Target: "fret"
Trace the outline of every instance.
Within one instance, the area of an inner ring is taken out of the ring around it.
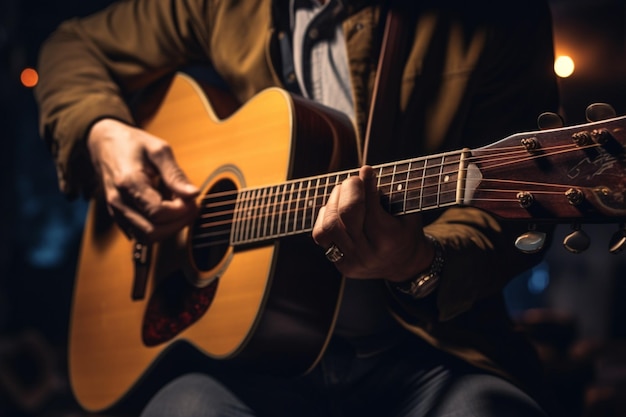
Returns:
[[[405,205],[404,212],[415,211],[419,210],[421,208],[422,198],[423,176],[423,172],[425,165],[425,161],[422,159],[416,159],[410,161],[407,166],[407,172],[405,190]]]
[[[230,240],[233,244],[236,243],[236,235],[239,227],[240,221],[241,204],[243,192],[239,192],[237,196],[233,211],[233,219],[232,226],[230,232]]]
[[[303,200],[303,206],[302,210],[303,214],[302,217],[301,230],[306,230],[309,224],[310,213],[313,208],[314,203],[310,196],[311,190],[311,185],[312,179],[307,179],[306,191]]]
[[[240,239],[240,232],[244,222],[245,207],[244,207],[246,200],[246,192],[242,192],[239,197],[237,204],[237,220],[233,232],[233,240],[238,242]]]
[[[459,172],[462,154],[459,152],[454,152],[456,153],[446,155],[443,169],[442,170],[442,175],[440,193],[440,206],[445,206],[457,203],[458,196],[457,195],[457,185],[459,177]]]
[[[266,188],[261,188],[257,193],[257,208],[255,212],[255,226],[254,235],[257,240],[264,238],[263,227],[263,222],[265,218],[265,212],[266,202],[265,200]]]
[[[244,191],[240,193],[237,205],[236,213],[237,213],[235,225],[233,229],[232,238],[234,242],[240,242],[242,237],[242,231],[245,227],[245,222],[246,204],[248,200],[248,191]]]
[[[250,196],[253,190],[247,190],[244,195],[245,197],[242,203],[241,223],[239,231],[238,240],[241,242],[245,241],[246,235],[247,230],[248,232],[249,225],[248,227],[249,217],[249,208],[251,199]]]
[[[249,210],[249,225],[248,229],[246,233],[246,241],[254,240],[257,236],[255,235],[255,231],[257,226],[259,201],[258,197],[260,190],[256,189],[251,191],[251,202]]]
[[[409,209],[408,202],[409,204],[409,195],[411,191],[409,186],[410,182],[410,175],[412,171],[412,161],[409,161],[407,164],[404,189],[405,189],[403,207],[403,212],[406,213]]]
[[[317,177],[315,181],[314,192],[309,204],[309,208],[307,218],[307,229],[310,230],[312,229],[316,218],[318,213],[321,206],[319,203],[320,197],[320,189],[322,186],[322,181],[327,177]]]
[[[267,232],[267,225],[269,202],[268,195],[268,188],[264,187],[261,191],[260,200],[261,202],[258,216],[259,218],[257,228],[257,237],[261,238],[265,237]]]
[[[289,183],[286,189],[286,196],[284,204],[284,210],[282,235],[286,235],[289,234],[289,229],[291,222],[290,218],[292,217],[292,207],[294,187],[294,183]]]
[[[292,183],[291,192],[289,207],[289,211],[291,216],[291,221],[290,221],[286,231],[288,234],[292,234],[298,230],[297,226],[300,200],[300,195],[302,183],[300,181]]]
[[[261,209],[259,213],[260,218],[259,221],[258,231],[258,235],[260,239],[266,238],[268,235],[268,231],[271,205],[271,201],[270,197],[271,189],[270,187],[263,187],[261,194]]]
[[[427,159],[425,165],[422,192],[422,202],[420,206],[421,210],[431,209],[439,206],[439,176],[441,172],[441,167],[440,156]]]
[[[276,225],[275,229],[272,234],[272,236],[280,236],[282,231],[283,223],[284,212],[285,192],[286,185],[284,184],[279,185],[277,191],[278,192],[277,199],[277,212],[275,217],[276,221]]]
[[[293,183],[285,184],[283,191],[284,195],[283,201],[281,205],[282,206],[281,211],[282,209],[281,220],[281,227],[279,232],[279,236],[283,236],[287,234],[289,224],[290,212],[291,197],[292,193],[291,192],[293,187]]]
[[[380,166],[378,174],[378,188],[382,194],[381,199],[381,203],[386,210],[390,212],[390,207],[393,189],[392,191],[393,184],[392,183],[394,167],[393,165],[384,165]]]
[[[272,208],[272,212],[269,216],[270,220],[270,225],[268,232],[268,236],[276,236],[276,213],[278,204],[277,204],[279,192],[280,185],[274,185],[272,188],[270,200],[270,205]]]
[[[439,175],[437,179],[437,202],[436,206],[440,208],[441,202],[441,194],[442,176],[444,165],[445,158],[445,154],[442,154],[441,159],[439,170]]]
[[[301,230],[298,223],[301,223],[300,218],[303,217],[304,209],[304,204],[306,204],[303,188],[303,181],[298,181],[297,186],[297,190],[295,194],[296,198],[294,202],[294,216],[292,224],[292,228],[291,232],[296,232]]]
[[[242,234],[241,241],[248,241],[252,227],[251,225],[254,219],[254,198],[255,190],[250,190],[247,194],[246,204],[245,208],[244,219],[245,219],[244,226],[242,230]]]
[[[283,226],[282,233],[283,235],[288,233],[289,229],[291,210],[292,201],[294,184],[290,183],[285,187],[286,191],[286,195],[285,202],[283,206],[284,207],[283,220]]]
[[[406,209],[406,197],[407,193],[406,186],[408,175],[408,169],[409,163],[400,163],[394,165],[391,181],[390,192],[389,213],[393,214],[405,213]]]
[[[422,210],[424,205],[423,202],[424,201],[425,185],[426,172],[427,160],[422,160],[420,165],[421,167],[421,174],[418,174],[419,179],[419,183],[418,190],[419,188],[418,201],[417,199],[418,204],[416,208],[419,210]]]

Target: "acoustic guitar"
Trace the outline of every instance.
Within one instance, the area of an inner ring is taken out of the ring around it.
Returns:
[[[345,116],[274,87],[262,92],[231,114],[233,106],[221,106],[221,97],[207,91],[189,76],[177,74],[152,110],[140,121],[143,128],[168,141],[185,172],[202,190],[198,203],[200,211],[195,222],[172,238],[151,246],[132,241],[112,222],[100,197],[91,202],[85,227],[74,292],[69,339],[69,373],[74,394],[85,410],[98,411],[114,406],[172,346],[180,342],[189,343],[207,357],[274,372],[304,374],[318,362],[332,334],[344,280],[309,236],[316,216],[334,186],[358,171],[356,139],[352,124]],[[588,124],[516,134],[479,149],[465,149],[376,166],[383,204],[394,215],[459,206],[474,206],[500,217],[529,222],[623,222],[626,217],[626,120],[622,116]]]

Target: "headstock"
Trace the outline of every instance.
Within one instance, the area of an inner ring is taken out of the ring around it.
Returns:
[[[589,123],[567,127],[563,127],[562,119],[557,115],[548,113],[541,116],[538,121],[541,130],[513,135],[495,143],[472,151],[472,156],[468,162],[480,170],[480,180],[471,192],[471,205],[482,208],[504,218],[528,221],[531,225],[527,234],[519,237],[516,244],[521,251],[532,252],[540,250],[545,239],[532,225],[543,222],[571,223],[573,232],[564,239],[564,246],[573,253],[583,252],[589,245],[589,240],[580,225],[584,223],[619,223],[620,227],[612,239],[609,249],[614,254],[626,247],[626,162],[626,116],[616,117],[613,109],[608,105],[596,104],[588,107],[586,114]]]

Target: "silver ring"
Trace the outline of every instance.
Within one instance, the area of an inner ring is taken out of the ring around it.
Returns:
[[[344,257],[344,253],[333,243],[325,252],[325,256],[329,261],[334,263],[339,261],[340,260]]]

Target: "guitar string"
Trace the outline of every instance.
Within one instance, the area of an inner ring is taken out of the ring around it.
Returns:
[[[443,166],[459,166],[459,160],[455,160],[450,162],[445,162],[446,155],[454,155],[458,156],[460,152],[455,152],[434,157],[414,159],[400,162],[394,164],[377,167],[382,175],[379,178],[379,185],[383,178],[389,178],[395,176],[409,175],[411,171],[397,172],[390,174],[382,174],[383,169],[389,167],[407,164],[407,168],[412,163],[423,163],[425,167],[420,167],[418,171],[433,169],[441,167],[438,174],[427,176],[431,178],[440,177],[451,173],[456,174],[458,170],[448,173],[443,170]],[[284,207],[280,207],[281,215],[287,216],[293,213],[305,213],[301,223],[309,225],[312,220],[312,216],[306,217],[307,211],[311,210],[310,206],[298,206],[302,199],[298,196],[289,204],[284,193],[288,188],[286,184],[283,187],[283,200],[279,202],[275,201],[270,206],[277,203]],[[590,148],[599,146],[594,144],[594,145],[583,147],[577,147],[570,149],[572,145],[541,149],[544,153],[528,157],[528,151],[512,152],[527,156],[523,161],[547,157],[565,152],[578,151],[584,148]],[[484,156],[473,156],[468,158],[468,162],[485,161],[488,163],[497,161],[502,164],[489,166],[488,169],[494,166],[511,165],[503,161],[511,159],[511,152],[504,153],[501,148],[486,157]],[[530,185],[540,187],[547,187],[570,188],[570,185],[513,180],[487,179],[483,178],[482,181],[488,181],[496,183],[506,183],[516,185]],[[404,202],[419,199],[423,200],[431,198],[436,195],[440,195],[442,192],[431,194],[425,194],[423,190],[435,187],[440,188],[440,183],[435,184],[429,184],[425,187],[419,187],[407,190],[401,190],[400,193],[405,194],[418,190],[422,193],[417,197],[402,200]],[[230,235],[230,230],[226,231],[206,232],[198,235],[199,238],[213,237],[221,235]],[[327,181],[322,188],[326,189],[322,195],[314,196],[313,199],[321,199],[324,201],[329,194],[328,189],[337,185]],[[516,191],[512,189],[480,188],[482,192],[493,193],[510,193]],[[504,199],[500,198],[481,198],[473,201],[485,201],[518,202],[518,198],[508,198]],[[203,224],[202,227],[208,227],[232,224],[233,218],[226,220]],[[317,177],[328,179],[332,177],[338,178],[349,173],[355,173],[358,171],[355,170]],[[214,212],[207,216],[212,217],[218,216],[221,217],[234,214],[234,211],[225,211],[221,212]],[[267,209],[254,205],[250,211],[267,215]],[[440,165],[427,166],[428,162],[441,157],[445,161]],[[258,215],[247,216],[242,221],[253,222],[258,220]],[[560,193],[544,190],[533,190],[534,193],[541,194],[560,194]],[[281,232],[281,228],[279,224],[276,232],[270,236],[290,234],[289,231]],[[226,197],[240,194],[234,190],[233,192],[216,193]],[[224,205],[233,206],[234,200],[229,202],[222,202],[218,204]],[[293,182],[301,185],[308,179],[300,179]],[[544,152],[550,149],[559,150],[550,154]],[[310,228],[302,230],[296,228],[292,233],[309,230]],[[227,241],[213,242],[214,245],[227,243]],[[294,194],[293,187],[288,193],[291,198]],[[456,193],[456,189],[443,192],[446,193]],[[480,152],[491,151],[490,149],[479,149]],[[265,232],[267,232],[267,223],[263,227]],[[309,180],[309,184],[316,179],[314,177]],[[267,206],[268,200],[261,204]],[[246,190],[252,192],[259,189]],[[390,186],[393,182],[383,186]],[[294,221],[299,217],[294,216]],[[311,198],[304,198],[311,201]],[[516,159],[516,163],[521,161]],[[212,194],[210,196],[214,197],[216,195]],[[292,206],[296,205],[295,210]],[[313,207],[314,210],[319,207]]]
[[[281,184],[265,186],[260,188],[227,191],[219,193],[213,193],[206,197],[205,200],[216,200],[216,203],[208,202],[202,207],[211,208],[221,206],[227,206],[233,204],[234,200],[222,200],[221,197],[230,197],[237,196],[244,193],[264,189],[283,186],[282,193],[285,193],[288,184],[295,184],[313,180],[317,178],[329,178],[335,176],[344,176],[356,175],[359,170],[344,171],[334,174],[325,174],[315,177],[293,180]],[[413,172],[437,169],[438,171],[442,167],[458,167],[460,161],[455,159],[451,161],[425,167],[413,168],[409,171],[399,171],[389,174],[378,175],[379,183],[383,183],[384,179],[409,175]],[[497,153],[490,155],[477,157],[473,156],[467,159],[468,162],[481,162],[486,169],[492,169],[501,166],[511,165],[507,162],[502,162],[505,158],[500,157]],[[516,155],[511,156],[511,152],[503,153],[509,159],[513,160],[517,163],[524,162],[534,159],[543,158],[561,153],[573,151],[570,149],[565,149],[560,152],[554,152],[549,154],[536,155],[520,161]],[[419,180],[423,179],[427,180],[450,174],[454,174],[468,170],[466,169],[439,172],[435,174],[427,175],[416,178]],[[396,165],[405,165],[413,163],[428,163],[427,159],[421,159],[409,160],[379,167],[379,170]],[[493,161],[501,162],[501,165],[485,165]],[[321,186],[323,187],[338,185],[327,182]],[[401,182],[403,181],[392,181],[388,183],[386,181],[382,186],[387,186],[395,182]],[[527,152],[523,151],[517,153],[527,156]],[[439,183],[427,185],[430,186],[438,186]],[[461,153],[457,152],[448,155],[458,155]],[[214,213],[222,215],[227,213]],[[400,190],[403,192],[412,190]],[[546,186],[553,184],[545,183]],[[560,149],[558,146],[553,149]]]
[[[517,163],[524,162],[534,159],[543,158],[560,153],[589,148],[578,147],[574,149],[561,149],[566,147],[571,148],[569,145],[543,149],[558,149],[562,152],[554,152],[550,154],[535,155],[528,157],[528,152],[524,151],[515,152],[528,158],[521,160],[515,155],[511,156],[511,152],[501,152],[502,148],[493,151],[500,151],[500,153],[480,157],[472,156],[467,159],[468,162],[479,162],[488,169],[509,165],[506,161],[512,160]],[[269,185],[259,188],[227,191],[219,193],[213,193],[206,197],[205,200],[218,200],[218,203],[207,203],[202,207],[212,208],[222,205],[226,206],[232,204],[234,201],[221,200],[220,197],[231,197],[236,196],[242,193],[263,189],[267,189],[278,186],[305,182],[321,178],[329,178],[335,176],[348,175],[356,175],[359,169],[354,169],[331,174],[325,174],[315,177],[293,180],[285,182],[281,184]],[[441,166],[448,167],[458,167],[460,160],[454,160],[425,167],[413,168],[409,171],[396,171],[395,173],[379,175],[379,183],[383,182],[383,179],[390,178],[397,176],[408,175],[412,172],[436,169],[439,170]],[[429,158],[417,158],[410,160],[402,161],[387,165],[383,165],[375,168],[384,169],[382,168],[414,163],[426,163],[433,160]],[[437,173],[420,177],[418,179],[426,178],[424,180],[440,177],[441,173]],[[454,173],[467,171],[467,168],[459,170],[457,169],[447,172],[443,172],[444,175]],[[485,165],[491,162],[497,162],[501,162],[501,165]],[[450,155],[460,155],[460,151],[448,153]],[[322,186],[337,185],[338,184],[332,184],[328,183]],[[517,151],[518,147],[510,148]],[[479,149],[480,153],[485,151],[483,149]],[[385,186],[391,184],[385,182]],[[438,159],[436,156],[432,159]]]
[[[467,168],[463,169],[456,169],[461,161],[455,160],[435,165],[425,167],[413,168],[409,171],[397,171],[391,174],[378,175],[379,188],[383,188],[395,183],[408,182],[405,180],[400,180],[382,183],[388,178],[409,176],[411,172],[430,170],[437,170],[437,173],[423,176],[408,180],[410,182],[421,181],[423,177],[425,183],[429,180],[452,174],[467,172]],[[235,190],[219,193],[213,193],[207,196],[204,201],[214,200],[216,202],[209,202],[203,205],[204,208],[215,208],[221,206],[232,206],[236,200],[224,200],[220,197],[233,197],[248,192],[276,187],[280,187],[280,185],[271,185],[259,188],[239,190]],[[352,170],[330,175],[326,174],[308,179],[302,179],[290,181],[283,184],[282,195],[286,195],[287,188],[287,184],[302,183],[308,181],[310,182],[316,178],[329,178],[335,176],[341,177],[349,172],[356,176],[357,170]],[[494,154],[487,157],[482,156],[478,157],[473,156],[467,159],[468,162],[491,162],[496,161],[500,162],[504,158],[493,158]],[[522,181],[517,179],[515,182],[522,185],[528,185],[565,187],[569,185]],[[403,189],[394,191],[394,193],[400,192],[405,193],[426,188],[439,187],[440,183],[434,183],[430,182],[424,187],[419,187],[411,189]],[[543,158],[565,152],[563,151],[535,156],[522,160],[515,158],[516,163],[526,162],[533,159]],[[485,169],[491,169],[512,164],[502,162],[500,165],[492,165],[482,164]],[[394,165],[403,165],[418,162],[426,162],[420,159],[397,163]],[[333,187],[339,183],[327,182],[320,187],[324,188]],[[483,181],[504,182],[509,182],[505,180],[483,178]],[[224,216],[233,212],[213,212],[212,215]],[[450,171],[441,170],[442,165],[444,167],[454,167],[455,169]],[[423,197],[431,197],[436,194],[423,195]],[[391,166],[389,165],[380,167],[380,169]],[[296,203],[301,201],[299,198]],[[285,203],[283,201],[278,204]]]
[[[310,225],[311,223],[314,212],[311,211],[310,216],[306,213],[312,209],[308,206],[304,207],[299,207],[300,198],[298,196],[290,205],[297,204],[296,208],[286,207],[285,204],[288,204],[283,200],[277,204],[281,205],[279,215],[288,215],[292,213],[298,213],[303,212],[306,214],[302,219],[302,224]],[[522,184],[527,185],[532,185],[542,187],[555,187],[562,188],[569,187],[569,185],[555,184],[534,182],[514,180],[486,179],[482,179],[482,181],[487,181],[504,183],[508,183],[516,185]],[[279,224],[275,233],[273,226],[272,228],[270,236],[281,236],[298,233],[301,231],[310,230],[311,225],[307,228],[299,229],[281,231],[281,225]],[[230,236],[231,231],[229,230],[220,230],[216,232],[208,232],[206,231],[196,237],[200,238],[223,236]],[[426,199],[431,198],[435,195],[440,195],[441,192],[424,196],[424,190],[427,188],[440,187],[440,184],[436,183],[425,187],[414,188],[413,190],[420,190],[422,195],[412,199]],[[559,147],[553,147],[552,149],[559,149],[561,150],[550,155],[546,154],[539,155],[532,158],[526,158],[526,161],[535,158],[542,158],[559,153],[573,151],[577,151],[581,149],[581,147],[577,147],[573,149],[567,149],[563,150],[563,146]],[[475,199],[473,201],[489,201],[512,202],[518,202],[518,198],[501,199],[503,198],[493,198],[489,199],[485,198]],[[443,166],[458,166],[459,162],[457,159],[453,161],[441,164],[440,174],[429,176],[432,178],[447,174],[443,171]],[[516,190],[508,189],[481,188],[481,191],[489,193],[498,193],[505,192],[510,193]],[[209,227],[213,226],[226,225],[233,223],[233,219],[231,217],[230,219],[218,222],[214,222],[203,225]],[[499,155],[505,155],[508,159],[512,153],[504,153],[500,152],[499,154],[496,153],[489,155],[493,161],[501,161],[507,158],[499,158]],[[426,166],[429,158],[421,158],[414,160],[410,160],[403,162],[394,164],[395,166],[417,162],[423,162]],[[336,185],[331,182],[327,182],[324,186],[327,190],[323,193],[324,194],[313,198],[321,198],[323,201],[329,194],[327,191],[329,187],[333,187]],[[224,244],[229,243],[229,239],[214,241],[199,246]],[[397,172],[396,170],[395,174],[387,175],[383,174],[380,178],[389,177],[393,177],[393,175],[400,175],[407,174],[413,171]],[[551,191],[533,190],[534,193],[539,194],[558,194]],[[242,220],[244,221],[251,222],[258,220],[258,216],[249,216]],[[252,211],[255,211],[260,214],[265,210],[259,206],[254,206]],[[335,176],[338,180],[341,176],[341,172],[340,174],[336,174],[319,177],[328,179]],[[489,159],[483,156],[468,158],[475,160],[486,161]],[[261,236],[262,237],[266,235],[268,226],[266,222],[263,226],[264,232]],[[275,206],[276,202],[272,202],[273,204],[267,205],[269,201],[262,203],[266,205],[265,213],[267,215],[267,208],[271,205]],[[297,183],[301,186],[307,179],[301,179],[291,184]],[[220,216],[230,215],[235,212],[219,212]],[[382,174],[384,168],[393,166],[391,165],[385,165],[378,168]],[[445,159],[445,155],[459,155],[459,153],[451,153],[449,154],[442,154],[441,157]],[[249,241],[259,240],[261,238],[257,237],[256,239],[243,239]],[[285,183],[283,190],[283,195],[288,186]],[[239,192],[230,192],[229,195],[237,195]],[[446,193],[456,193],[456,190],[446,191]],[[516,152],[527,156],[527,152],[523,151],[524,152]],[[409,193],[409,190],[400,191],[404,194]],[[228,205],[232,206],[234,200],[228,203]],[[598,146],[596,145],[590,145],[588,148]],[[309,183],[315,178],[308,179]],[[429,168],[435,168],[438,166],[435,165]],[[406,198],[403,201],[405,205],[407,200]],[[217,213],[210,214],[214,217]],[[295,221],[299,216],[294,216]],[[433,158],[429,160],[437,159],[437,157]],[[422,167],[418,170],[426,169]],[[392,184],[390,183],[384,185],[386,186]],[[288,192],[293,195],[293,191]],[[451,173],[455,173],[459,171],[454,171]],[[247,191],[256,191],[254,189]],[[349,171],[354,173],[357,171]],[[313,207],[314,211],[317,207]],[[193,247],[197,247],[195,243]],[[408,201],[412,200],[410,197]],[[499,150],[493,150],[496,152]],[[311,201],[310,197],[308,200]]]

